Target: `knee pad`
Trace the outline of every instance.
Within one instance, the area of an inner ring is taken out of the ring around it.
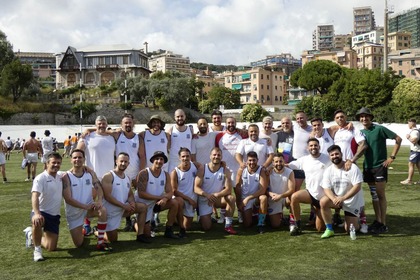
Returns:
[[[379,200],[376,190],[376,186],[369,186],[371,196],[373,201],[377,201]]]

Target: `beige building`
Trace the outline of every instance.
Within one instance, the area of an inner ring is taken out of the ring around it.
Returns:
[[[199,93],[201,99],[206,95],[207,95],[210,90],[215,86],[217,85],[224,86],[224,78],[222,74],[214,73],[213,72],[208,70],[209,69],[205,70],[192,69],[192,73],[195,77],[196,80],[199,81],[203,82],[204,86],[201,93]]]
[[[312,48],[315,50],[325,50],[332,49],[334,46],[334,25],[329,24],[326,24],[322,25],[318,25],[314,31],[313,30],[312,39]]]
[[[48,85],[55,87],[56,71],[56,58],[53,53],[35,52],[23,52],[19,51],[14,54],[20,61],[23,64],[31,65],[34,78],[41,84]]]
[[[365,6],[367,7],[355,7],[353,10],[353,15],[354,19],[353,23],[354,27],[353,31],[355,35],[357,35],[369,32],[375,29],[376,23],[375,24],[374,12],[373,12],[371,7],[369,6]]]
[[[351,47],[351,41],[352,35],[350,34],[336,34],[333,39],[334,40],[333,43],[335,49],[342,49]]]
[[[344,67],[349,68],[357,68],[357,56],[355,51],[348,47],[343,49],[336,49],[324,51],[311,50],[307,50],[302,53],[302,66],[311,61],[318,60],[329,60],[334,62]]]
[[[284,73],[279,71],[272,71],[261,68],[253,68],[253,69],[235,72],[228,72],[224,73],[225,87],[233,89],[239,90],[241,95],[241,104],[248,104],[259,103],[262,105],[282,105],[287,95],[287,80]]]
[[[143,77],[148,77],[150,73],[148,66],[148,58],[146,54],[139,50],[130,48],[126,45],[111,45],[107,46],[93,46],[78,50],[70,45],[67,49],[66,52],[56,55],[57,74],[56,81],[56,89],[62,89],[78,85],[80,82],[87,87],[95,87],[101,85],[108,85],[118,78],[142,76]]]
[[[358,44],[357,46],[353,47],[357,54],[357,68],[359,69],[364,68],[371,69],[382,68],[383,62],[383,45],[368,42],[363,44]]]
[[[191,74],[190,61],[189,57],[184,57],[179,54],[175,54],[171,51],[159,50],[151,55],[149,59],[149,68],[153,73],[159,71],[164,73],[168,71],[176,71]]]
[[[389,63],[393,70],[396,71],[396,74],[417,80],[420,80],[420,48],[415,49],[411,49],[392,51],[389,55]]]
[[[388,50],[389,52],[399,50],[410,49],[411,47],[411,32],[399,31],[397,32],[388,33]],[[381,38],[381,42],[383,45],[383,35]]]

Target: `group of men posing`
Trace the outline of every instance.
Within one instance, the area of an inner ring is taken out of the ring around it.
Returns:
[[[376,219],[371,226],[372,233],[383,233],[387,231],[385,185],[387,178],[387,168],[395,158],[401,143],[401,137],[384,127],[372,123],[373,116],[367,108],[362,108],[356,116],[365,128],[360,131],[347,122],[344,112],[338,109],[333,115],[338,125],[325,129],[320,118],[313,119],[310,126],[304,112],[296,113],[296,125],[287,116],[281,119],[281,128],[276,132],[273,128],[273,119],[265,116],[261,130],[253,123],[245,130],[236,128],[236,118],[228,117],[224,127],[221,112],[215,111],[212,115],[212,126],[202,117],[197,122],[198,133],[194,134],[193,129],[187,125],[184,110],[175,110],[175,125],[164,131],[165,122],[157,115],[151,117],[146,130],[137,134],[134,130],[134,120],[131,114],[124,114],[119,130],[109,130],[105,116],[97,116],[95,123],[96,128],[88,131],[70,155],[72,167],[67,173],[59,171],[62,159],[59,153],[49,153],[46,165],[46,170],[34,179],[32,191],[32,232],[35,261],[43,260],[41,245],[48,250],[55,250],[57,246],[61,201],[64,196],[67,222],[76,248],[83,244],[84,235],[90,230],[90,218],[97,215],[97,249],[105,251],[112,250],[108,242],[116,241],[122,217],[131,217],[137,234],[136,241],[149,243],[152,235],[152,224],[155,214],[168,209],[164,236],[170,238],[185,238],[196,213],[203,230],[210,230],[212,226],[212,213],[219,207],[227,234],[237,234],[232,225],[235,206],[245,227],[257,226],[258,232],[263,233],[267,221],[273,229],[284,224],[283,207],[290,205],[290,235],[301,234],[300,203],[311,204],[316,220],[316,228],[320,231],[326,228],[322,238],[334,236],[331,208],[338,209],[334,216],[339,217],[339,208],[344,210],[346,232],[352,223],[357,230],[366,223],[361,185],[363,180],[369,184]],[[396,143],[390,157],[386,156],[386,139],[395,139]],[[364,154],[365,158],[363,174],[354,163]],[[176,222],[180,226],[179,234],[174,233],[173,226]],[[299,189],[306,178],[306,190]]]

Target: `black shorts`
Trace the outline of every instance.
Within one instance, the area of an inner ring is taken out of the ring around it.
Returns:
[[[375,182],[387,182],[388,174],[388,170],[386,167],[382,166],[381,166],[377,168],[370,168],[363,169],[363,176],[364,182],[368,183]]]
[[[305,179],[305,174],[303,170],[293,170],[295,178],[296,179]]]
[[[44,218],[44,225],[43,227],[44,231],[48,231],[58,235],[59,233],[60,217],[62,216],[58,215],[54,216],[42,211],[41,210],[41,214]],[[31,220],[34,213],[35,212],[31,212]]]
[[[310,195],[311,199],[311,205],[318,209],[322,208],[320,206],[320,201],[313,197],[309,192],[308,190],[308,194]]]
[[[357,215],[347,211],[344,211],[344,215],[350,217],[359,217]]]

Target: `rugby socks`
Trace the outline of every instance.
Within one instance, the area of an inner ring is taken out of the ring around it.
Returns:
[[[231,218],[233,217],[225,217],[225,228],[232,226],[233,219]]]
[[[289,224],[291,225],[295,225],[295,219],[293,214],[289,214],[289,218],[290,216],[289,220]]]
[[[90,222],[89,218],[85,218],[84,225],[85,226],[90,226]]]
[[[258,216],[258,225],[256,226],[264,226],[266,217],[266,214],[259,213]]]
[[[106,229],[107,223],[108,222],[99,222],[99,220],[97,225],[98,233],[98,237],[97,235],[98,239],[97,244],[99,245],[103,243],[104,243],[104,234]]]
[[[360,215],[360,219],[359,217],[360,221],[360,224],[366,224],[367,222],[367,220],[365,210],[363,206],[361,209]]]
[[[327,224],[326,223],[326,228],[331,231],[333,231],[333,227],[331,223]]]

